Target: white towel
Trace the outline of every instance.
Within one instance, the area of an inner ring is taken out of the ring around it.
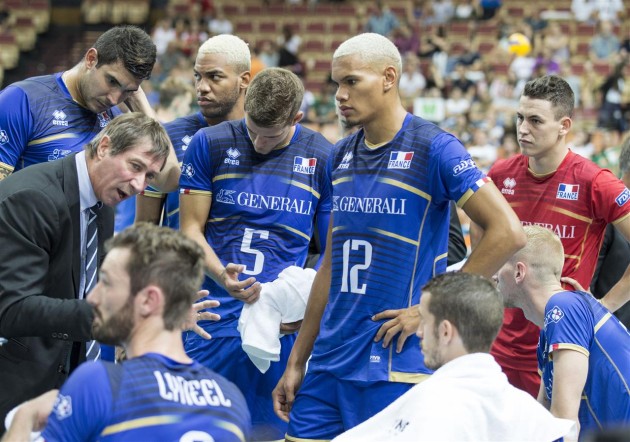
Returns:
[[[290,266],[282,271],[274,281],[262,284],[260,299],[253,304],[245,304],[240,315],[238,326],[242,341],[242,347],[252,361],[263,374],[267,371],[272,361],[278,361],[280,353],[280,324],[295,322],[303,319],[307,301],[316,271],[312,269],[306,269],[296,266]]]

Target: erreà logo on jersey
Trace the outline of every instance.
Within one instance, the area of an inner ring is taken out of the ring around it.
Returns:
[[[573,200],[578,200],[579,189],[579,185],[574,184],[570,184],[560,183],[558,189],[556,199]]]
[[[353,158],[353,153],[350,151],[345,154],[342,159],[337,169],[348,169],[349,165]]]
[[[62,110],[55,110],[53,113],[53,117],[52,124],[58,126],[62,126],[67,127],[68,125],[68,121],[66,120],[67,116]]]
[[[317,158],[304,158],[299,156],[295,156],[294,159],[293,171],[297,173],[306,174],[310,175],[314,174],[317,162]]]
[[[187,150],[192,139],[193,138],[189,135],[186,135],[181,139],[182,143],[181,148],[183,151]]]
[[[235,165],[239,165],[240,161],[237,159],[241,154],[239,150],[233,147],[231,147],[226,150],[227,157],[229,158],[225,158],[224,161],[225,164]]]
[[[412,152],[407,152],[395,151],[390,153],[390,158],[388,164],[388,169],[410,169],[412,160],[414,153]]]

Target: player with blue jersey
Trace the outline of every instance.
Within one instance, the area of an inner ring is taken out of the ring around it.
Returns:
[[[528,244],[505,264],[497,274],[498,286],[507,307],[522,308],[526,318],[541,328],[537,353],[542,380],[538,400],[549,408],[554,415],[576,421],[583,433],[630,426],[630,335],[625,327],[617,318],[589,293],[564,290],[560,282],[560,277],[564,261],[564,250],[560,239],[551,230],[538,226],[525,226]],[[630,282],[630,272],[626,272],[620,283],[626,291]]]
[[[330,178],[326,170],[326,162],[332,147],[322,135],[298,124],[303,114],[299,110],[304,90],[301,80],[288,70],[274,68],[261,71],[250,83],[245,99],[245,119],[227,122],[199,131],[193,138],[185,154],[180,182],[181,229],[205,248],[210,277],[203,286],[222,304],[217,311],[222,316],[219,322],[206,324],[205,328],[212,336],[212,340],[197,339],[190,332],[186,338],[186,350],[190,356],[236,383],[247,399],[253,422],[253,439],[265,440],[282,438],[287,427],[273,412],[271,392],[281,375],[294,339],[294,334],[281,338],[282,349],[279,362],[272,364],[268,371],[261,374],[242,349],[237,324],[243,304],[255,302],[260,295],[260,283],[274,281],[285,268],[294,265],[303,266],[307,256],[309,241],[313,234],[315,216],[321,233],[326,231],[330,209]],[[245,280],[237,279],[243,273]]]
[[[491,229],[485,237],[483,251],[472,254],[463,270],[491,276],[521,244],[523,235],[518,219],[494,186],[478,169],[460,142],[431,123],[408,114],[401,103],[397,88],[402,63],[399,52],[387,38],[376,34],[362,34],[345,41],[333,55],[332,78],[339,85],[336,96],[341,121],[347,126],[362,126],[361,130],[336,144],[329,163],[333,186],[332,195],[333,209],[324,259],[315,279],[303,323],[282,379],[274,391],[274,405],[279,416],[289,420],[287,440],[330,439],[374,415],[430,374],[419,353],[417,338],[408,339],[418,328],[417,306],[422,287],[432,276],[446,270],[449,215],[449,201],[455,200],[472,219],[477,219]],[[304,378],[306,362],[312,352],[308,372]]]
[[[129,109],[152,115],[153,111],[140,87],[142,80],[149,78],[156,58],[156,49],[149,35],[140,29],[132,26],[119,26],[111,29],[100,36],[92,48],[88,50],[79,64],[65,72],[30,78],[7,86],[0,94],[0,180],[15,171],[33,164],[54,160],[79,151],[120,111],[116,106],[124,102]]]
[[[125,441],[198,440],[245,441],[249,439],[250,417],[245,400],[236,386],[188,357],[183,348],[181,330],[194,324],[191,305],[203,277],[204,253],[198,245],[180,233],[168,228],[143,223],[125,230],[108,242],[109,251],[101,267],[99,281],[87,298],[96,313],[92,328],[95,337],[105,343],[124,346],[128,360],[120,364],[99,361],[82,364],[64,385],[58,395],[55,390],[19,406],[5,440],[26,440],[29,431],[38,429],[36,424],[49,420],[41,436],[47,441]],[[208,312],[198,314],[205,319],[217,317]]]
[[[173,145],[178,161],[181,163],[194,134],[200,129],[218,124],[224,121],[240,119],[244,118],[244,98],[246,89],[250,79],[251,55],[246,43],[235,35],[223,34],[211,38],[201,45],[197,54],[194,69],[197,100],[200,109],[197,113],[176,119],[164,125]],[[175,229],[179,229],[179,192],[161,193],[149,187],[143,194],[137,197],[136,220],[160,223]]]

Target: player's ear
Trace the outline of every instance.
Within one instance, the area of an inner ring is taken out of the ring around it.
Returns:
[[[88,69],[91,69],[97,66],[98,62],[98,53],[96,49],[94,48],[90,48],[86,53],[84,57],[85,64]]]
[[[392,89],[397,85],[398,74],[395,67],[390,65],[385,68],[383,80],[384,82],[383,86],[385,93]]]
[[[567,116],[568,117],[563,117],[560,121],[560,128],[559,135],[562,136],[566,136],[570,130],[572,126],[572,122],[571,118]]]
[[[249,71],[245,71],[239,75],[241,81],[240,86],[241,89],[246,89],[249,85],[251,81],[251,74]]]

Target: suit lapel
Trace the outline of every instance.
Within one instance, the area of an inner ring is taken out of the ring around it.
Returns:
[[[72,226],[72,275],[75,297],[79,297],[81,266],[81,242],[80,238],[81,230],[81,220],[78,175],[76,165],[75,154],[66,157],[60,161],[60,178],[65,196],[69,207]]]

